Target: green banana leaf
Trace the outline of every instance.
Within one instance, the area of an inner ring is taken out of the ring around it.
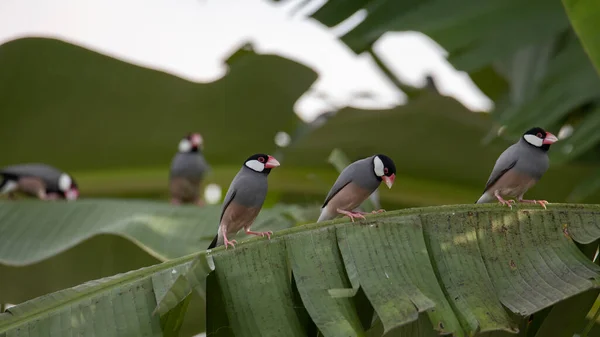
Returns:
[[[596,33],[600,27],[600,24],[597,19],[600,15],[600,6],[597,2],[588,0],[584,1],[563,0],[562,2],[564,6],[569,19],[575,31],[582,42],[584,48],[589,56],[597,71],[600,75],[600,38]]]
[[[8,201],[0,202],[0,264],[14,266],[23,266],[39,262],[74,246],[93,236],[101,234],[109,234],[121,236],[133,242],[151,255],[162,261],[194,253],[207,247],[216,234],[220,215],[220,205],[212,205],[200,208],[195,206],[173,206],[169,204],[157,202],[128,200],[100,200],[88,199],[75,202],[48,202],[33,200],[14,202]],[[253,227],[257,229],[274,228],[275,230],[290,227],[294,224],[293,212],[300,208],[296,206],[281,206],[262,210]]]
[[[203,208],[192,206],[173,206],[169,204],[149,201],[88,199],[70,203],[64,202],[47,202],[32,200],[15,202],[9,201],[0,202],[0,290],[0,303],[18,303],[51,292],[70,287],[83,282],[132,270],[190,254],[205,249],[212,240],[217,231],[220,206],[207,206]],[[296,206],[279,205],[272,208],[263,208],[252,228],[276,230],[291,227],[303,219],[305,210]],[[45,275],[45,282],[31,282],[41,275]],[[239,233],[240,238],[247,237],[244,233]]]
[[[600,288],[600,268],[582,253],[574,243],[590,243],[600,238],[600,205],[551,204],[546,211],[538,207],[520,206],[512,210],[498,205],[456,205],[410,209],[373,215],[365,221],[355,223],[339,220],[302,226],[278,232],[268,242],[257,238],[240,243],[235,249],[216,248],[195,260],[210,259],[214,261],[216,281],[208,284],[206,291],[213,299],[207,303],[207,325],[213,324],[212,331],[222,330],[226,336],[274,336],[283,334],[306,336],[311,327],[302,320],[302,309],[306,310],[322,336],[374,336],[375,330],[398,337],[411,331],[419,336],[428,336],[432,332],[426,326],[442,334],[452,333],[457,336],[491,335],[501,336],[527,333],[527,318],[549,307],[564,313],[570,302],[586,304],[563,315],[563,320],[576,321],[585,317]],[[187,296],[191,288],[203,283],[197,275],[204,275],[203,269],[194,272],[193,268],[179,278],[188,280],[187,292],[180,292],[182,284],[166,292],[168,300],[159,303],[162,312],[168,312]],[[358,289],[363,290],[378,319],[361,320],[366,307],[356,305]],[[564,324],[571,335],[583,328],[580,324]],[[293,306],[296,286],[303,308]],[[549,327],[542,325],[535,336],[555,336],[542,333]]]
[[[187,270],[194,256],[188,256],[153,266],[86,283],[72,288],[45,295],[10,308],[4,313],[0,314],[0,336],[24,335],[29,336],[69,335],[90,336],[178,336],[181,318],[185,314],[186,302],[164,315],[153,314],[154,307],[179,274]]]

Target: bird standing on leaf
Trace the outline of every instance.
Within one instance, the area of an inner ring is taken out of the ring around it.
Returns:
[[[280,166],[280,164],[274,157],[264,154],[255,154],[247,159],[240,170],[232,181],[223,202],[218,232],[208,248],[209,249],[222,245],[235,247],[237,240],[229,240],[228,236],[235,235],[240,229],[244,228],[247,234],[262,236],[266,236],[270,239],[272,231],[260,232],[254,232],[249,229],[259,213],[265,200],[268,188],[268,184],[267,177],[273,168]]]
[[[539,127],[534,127],[523,134],[520,140],[506,149],[497,160],[490,176],[486,184],[483,194],[476,203],[484,203],[492,201],[496,199],[502,204],[507,206],[512,209],[512,204],[515,200],[506,200],[507,197],[516,197],[517,201],[524,203],[530,203],[539,204],[546,208],[547,200],[527,200],[523,199],[523,195],[540,180],[549,167],[549,160],[547,152],[552,144],[559,140],[557,137],[551,133]]]
[[[370,157],[358,160],[349,165],[341,172],[333,186],[327,195],[317,222],[325,221],[332,219],[341,214],[349,217],[354,223],[354,218],[364,218],[365,212],[353,211],[363,202],[377,189],[382,181],[390,188],[391,188],[395,180],[396,167],[392,159],[382,154],[378,154]],[[381,209],[374,212],[381,212],[385,210]]]
[[[192,133],[181,139],[178,147],[178,151],[172,160],[171,164],[169,180],[169,188],[172,204],[194,203],[200,206],[204,205],[200,192],[200,186],[205,175],[208,171],[209,167],[202,153],[203,145],[203,141],[202,136],[198,133]]]
[[[29,163],[9,166],[0,169],[0,194],[8,194],[9,198],[14,198],[16,192],[20,192],[30,196],[36,197],[42,200],[53,200],[57,199],[76,200],[79,195],[78,186],[76,182],[70,175],[59,169],[46,164],[36,163]]]

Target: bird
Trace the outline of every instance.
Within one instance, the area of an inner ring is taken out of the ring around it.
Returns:
[[[187,203],[194,203],[199,206],[203,206],[204,202],[200,193],[200,186],[206,174],[210,168],[202,153],[203,145],[203,141],[202,136],[198,133],[190,133],[181,139],[178,147],[178,151],[174,156],[171,163],[169,178],[169,190],[171,197],[171,203],[177,205]]]
[[[30,196],[36,197],[42,200],[53,200],[57,199],[76,200],[79,196],[79,190],[78,185],[73,177],[67,173],[55,167],[41,163],[26,163],[8,166],[0,169],[0,194],[7,194],[9,198],[13,199],[16,192],[20,192]]]
[[[218,232],[208,248],[209,249],[222,245],[235,247],[237,240],[229,240],[228,236],[235,235],[240,229],[244,228],[246,234],[255,235],[270,238],[272,231],[260,232],[251,231],[250,227],[259,213],[266,197],[268,188],[268,183],[267,178],[273,168],[280,166],[280,163],[273,157],[269,155],[260,153],[253,155],[246,159],[242,167],[231,182],[223,202],[221,212],[219,223]]]
[[[505,205],[512,209],[512,204],[516,200],[505,200],[505,198],[510,197],[516,198],[520,203],[528,203],[539,204],[545,208],[548,203],[546,200],[527,200],[523,199],[523,195],[540,180],[549,167],[549,160],[547,152],[552,144],[559,140],[554,134],[546,131],[540,127],[533,127],[525,132],[519,140],[508,148],[500,155],[495,164],[481,196],[476,203],[484,203],[493,201],[496,199],[503,205]]]
[[[389,189],[395,182],[396,167],[392,159],[384,154],[377,154],[366,158],[355,161],[342,170],[333,186],[328,193],[322,206],[320,215],[317,222],[320,222],[332,219],[341,214],[349,217],[354,223],[354,218],[364,218],[365,212],[353,211],[377,189],[383,180]],[[372,213],[381,212],[385,210],[381,209]]]

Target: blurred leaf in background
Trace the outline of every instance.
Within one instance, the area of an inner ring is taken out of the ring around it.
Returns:
[[[600,80],[582,46],[580,39],[594,62],[598,62],[597,5],[594,1],[577,2],[565,0],[565,6],[578,36],[573,32],[563,6],[557,1],[534,0],[525,2],[514,0],[498,0],[488,1],[462,0],[458,1],[434,0],[423,3],[418,1],[368,0],[347,1],[329,0],[309,16],[330,27],[335,27],[360,11],[364,11],[364,19],[340,39],[357,53],[370,53],[377,58],[378,42],[390,32],[419,31],[432,38],[448,52],[448,60],[459,70],[468,72],[476,83],[495,103],[496,107],[491,113],[494,123],[488,123],[486,141],[500,134],[506,139],[515,139],[527,128],[537,125],[556,130],[565,125],[574,126],[573,136],[557,144],[551,152],[553,164],[561,164],[577,158],[598,165],[600,148],[600,111],[597,107],[600,100]],[[585,180],[571,196],[571,200],[583,200],[598,190]],[[398,79],[386,69],[381,69],[396,83]]]

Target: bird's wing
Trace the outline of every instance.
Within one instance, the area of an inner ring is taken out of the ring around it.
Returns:
[[[514,145],[503,152],[498,159],[495,164],[491,174],[485,186],[484,193],[495,183],[507,172],[515,166],[518,160],[518,156],[516,155]]]
[[[220,222],[221,222],[226,209],[233,200],[235,196],[237,191],[236,189],[232,187],[232,188],[229,189],[226,195],[224,200],[222,209],[220,217]]]
[[[326,206],[333,197],[338,193],[347,185],[351,182],[352,182],[352,176],[349,174],[344,175],[343,172],[342,172],[328,193],[325,200],[323,205],[322,208]]]

